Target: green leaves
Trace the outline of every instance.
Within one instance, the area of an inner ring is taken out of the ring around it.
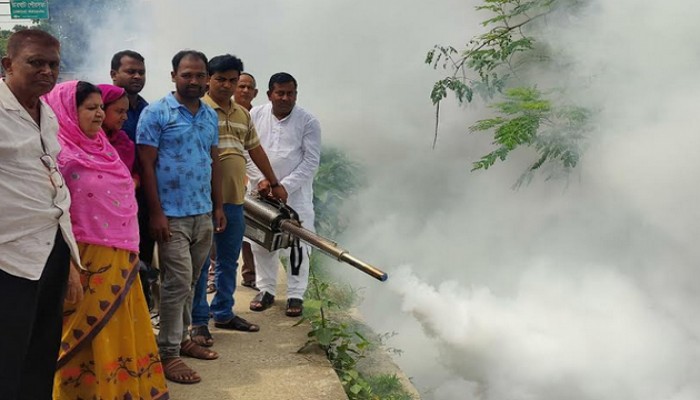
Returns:
[[[471,39],[463,52],[458,52],[454,47],[437,45],[427,53],[425,63],[431,65],[435,68],[450,69],[453,73],[449,76],[437,82],[431,93],[431,98],[435,104],[444,98],[448,89],[455,93],[459,102],[472,102],[471,95],[479,85],[479,91],[487,95],[499,92],[504,88],[504,78],[511,75],[500,69],[509,69],[510,60],[518,53],[532,49],[535,41],[523,33],[523,27],[551,11],[552,0],[521,1],[517,0],[485,0],[483,5],[476,7],[477,10],[488,11],[495,15],[483,21],[482,26],[493,26],[490,30]],[[468,78],[470,72],[476,73],[479,77]],[[537,11],[534,15],[527,14],[530,11]],[[456,79],[460,84],[453,83]]]
[[[538,159],[528,167],[528,172],[538,169],[548,162],[560,164],[565,169],[571,169],[577,165],[582,150],[580,144],[587,134],[590,112],[584,108],[572,106],[554,106],[552,101],[544,98],[542,92],[534,87],[520,87],[507,90],[505,94],[506,100],[492,105],[500,115],[492,118],[478,121],[470,128],[471,132],[493,131],[494,143],[498,147],[473,164],[473,170],[486,169],[494,165],[497,160],[505,161],[510,152],[521,146],[532,147],[538,152]]]
[[[482,23],[488,30],[470,40],[461,52],[452,47],[437,45],[427,53],[425,62],[436,69],[440,68],[450,71],[449,75],[435,82],[430,97],[436,108],[435,141],[438,133],[439,104],[451,92],[460,104],[472,102],[475,92],[486,102],[501,99],[489,105],[497,114],[492,117],[478,121],[469,128],[470,132],[488,132],[492,134],[496,148],[473,163],[473,170],[488,169],[498,161],[505,161],[511,152],[521,147],[531,147],[537,151],[537,159],[531,163],[526,174],[539,169],[546,164],[558,165],[561,170],[567,171],[576,166],[581,156],[582,142],[586,136],[590,114],[588,110],[572,105],[561,104],[561,99],[546,98],[533,81],[529,82],[520,77],[520,72],[525,68],[532,70],[535,64],[549,59],[536,44],[531,28],[548,15],[559,8],[579,6],[581,0],[484,0],[476,9],[491,14]]]
[[[521,145],[530,145],[536,136],[542,119],[545,113],[549,111],[551,107],[549,101],[541,100],[541,93],[534,88],[514,88],[506,92],[506,101],[497,103],[491,106],[505,116],[498,116],[494,118],[479,121],[470,128],[471,132],[495,130],[493,143],[501,146],[473,164],[473,170],[480,169],[488,169],[498,160],[504,161],[510,151]]]
[[[311,329],[308,335],[309,339],[300,351],[316,344],[322,348],[339,376],[348,396],[351,400],[370,399],[376,399],[372,395],[372,389],[366,380],[356,369],[357,361],[365,357],[365,353],[372,344],[360,333],[347,323],[341,321],[337,318],[330,318],[331,311],[340,309],[339,304],[332,300],[331,285],[327,282],[320,280],[312,270],[310,277],[310,283],[305,302],[303,321],[309,321]]]
[[[452,91],[460,103],[465,102],[471,102],[473,95],[473,89],[457,78],[452,77],[448,77],[436,82],[431,93],[431,98],[434,105],[436,105],[447,96],[447,91]]]
[[[334,331],[330,328],[320,328],[312,332],[319,344],[323,347],[329,347],[334,339]]]
[[[531,115],[523,115],[512,119],[498,127],[495,135],[496,143],[500,143],[509,150],[514,150],[518,145],[531,143],[539,127],[539,118]]]

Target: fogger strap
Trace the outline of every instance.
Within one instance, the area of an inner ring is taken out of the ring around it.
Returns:
[[[300,242],[299,238],[295,238],[292,243],[290,254],[290,258],[291,274],[295,276],[299,276],[301,266],[303,259],[303,249]]]

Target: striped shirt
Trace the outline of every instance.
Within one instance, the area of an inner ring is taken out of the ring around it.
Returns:
[[[219,135],[219,150],[222,175],[222,186],[223,202],[231,204],[243,204],[245,192],[246,163],[245,152],[260,145],[258,136],[249,113],[244,108],[237,104],[231,98],[231,105],[227,111],[220,106],[206,93],[202,100],[216,111],[218,117]]]

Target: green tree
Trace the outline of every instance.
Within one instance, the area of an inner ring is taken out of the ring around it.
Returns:
[[[22,25],[16,25],[10,30],[0,29],[0,58],[5,56],[7,47],[7,41],[12,33],[16,32],[23,29],[27,29],[29,27]]]
[[[315,177],[313,185],[314,193],[315,227],[319,234],[333,238],[338,236],[346,229],[349,219],[341,214],[341,206],[346,199],[354,195],[362,182],[362,171],[360,166],[339,149],[326,147],[322,150],[319,168]]]
[[[522,147],[535,149],[536,157],[520,179],[519,184],[532,177],[533,172],[548,165],[548,179],[562,172],[567,172],[576,166],[580,158],[582,146],[588,130],[590,113],[587,109],[566,102],[564,94],[560,88],[539,89],[538,82],[529,77],[537,74],[524,73],[550,61],[548,50],[537,42],[535,34],[542,25],[547,23],[547,17],[559,12],[570,11],[582,3],[578,0],[485,0],[476,9],[490,14],[481,24],[487,31],[471,39],[462,51],[450,46],[437,45],[427,53],[425,63],[447,70],[449,74],[435,83],[430,96],[436,108],[436,118],[434,146],[437,140],[440,102],[452,92],[460,104],[472,102],[476,94],[496,112],[493,117],[478,121],[469,128],[470,132],[487,132],[492,134],[495,149],[473,163],[473,170],[484,170],[494,165],[497,160],[504,161],[512,151]]]

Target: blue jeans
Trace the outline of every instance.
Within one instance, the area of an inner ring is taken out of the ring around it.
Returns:
[[[234,291],[236,287],[236,280],[239,254],[241,249],[245,225],[242,205],[230,204],[226,203],[223,207],[227,222],[226,229],[222,232],[214,234],[217,255],[215,273],[215,283],[217,290],[211,305],[208,304],[206,296],[207,280],[209,260],[206,260],[195,289],[192,312],[192,326],[208,325],[210,311],[216,322],[227,322],[234,317],[233,309],[234,303]]]

